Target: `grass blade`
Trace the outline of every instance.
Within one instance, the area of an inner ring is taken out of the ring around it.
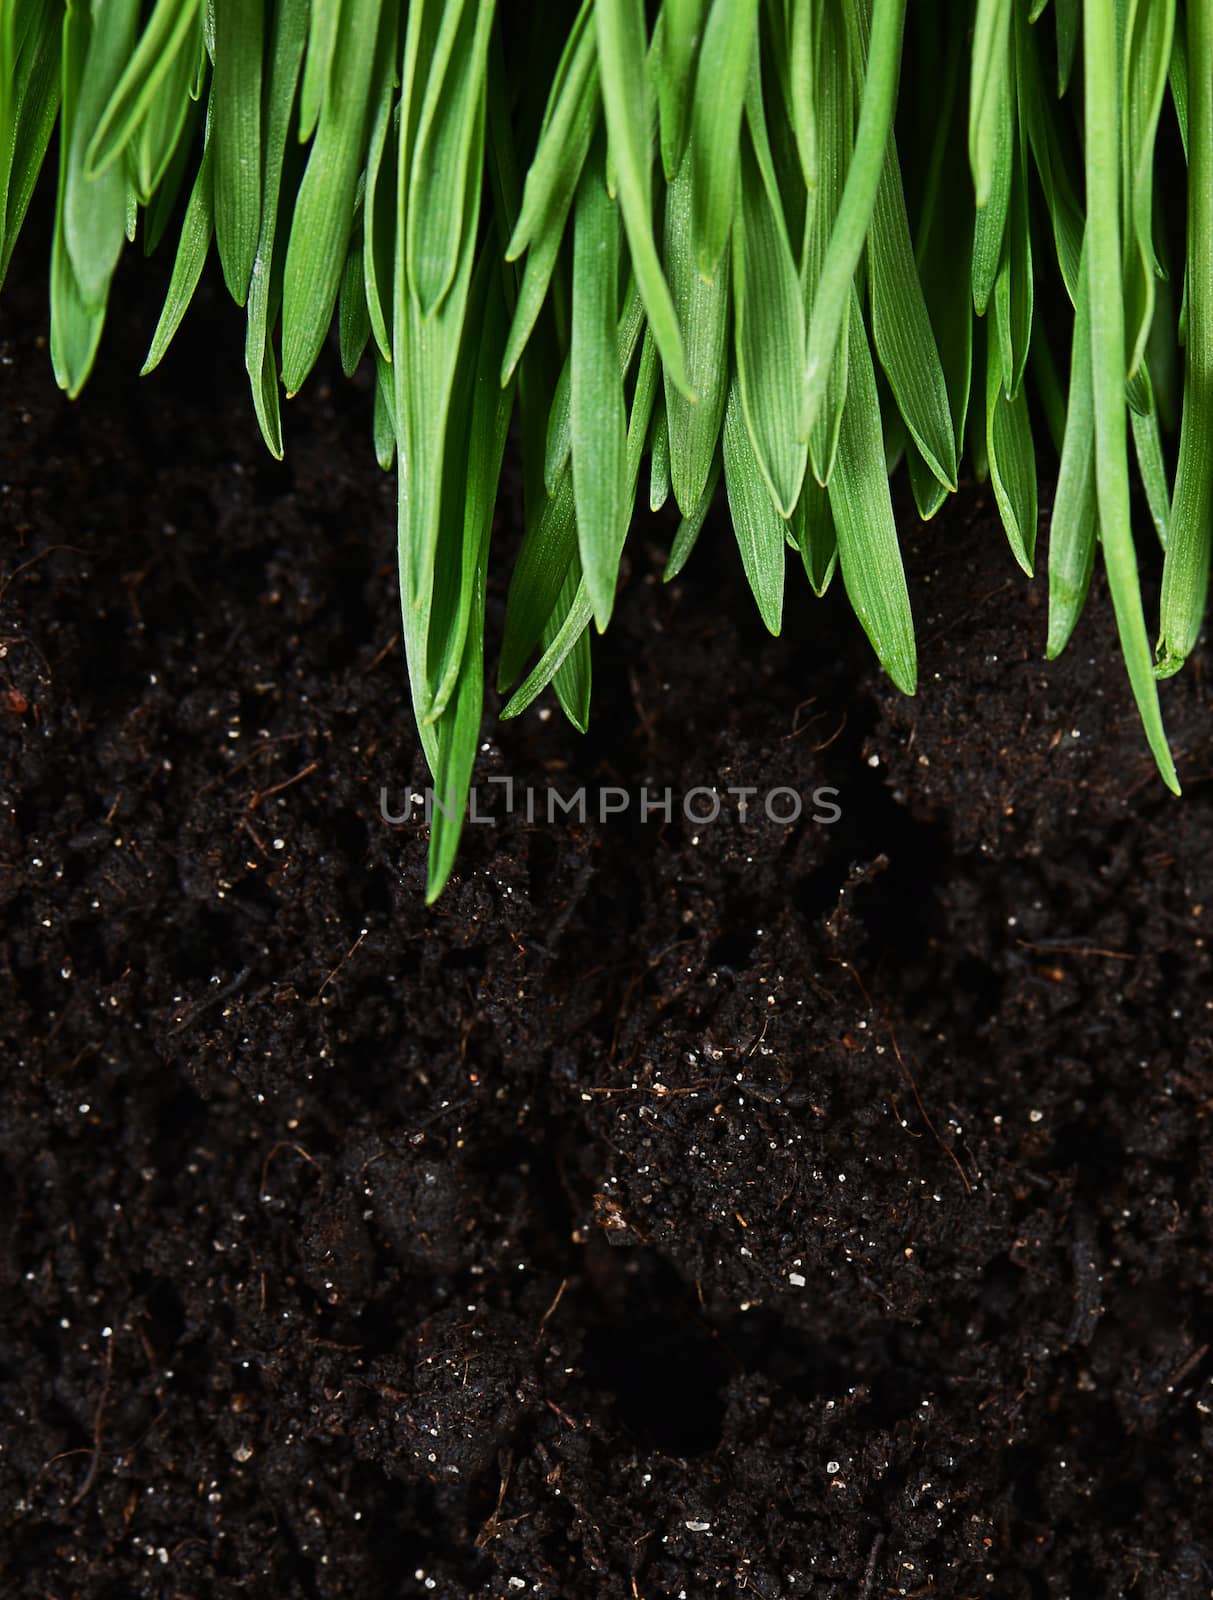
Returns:
[[[352,377],[360,363],[371,334],[370,318],[366,300],[363,270],[363,242],[360,218],[350,245],[339,291],[338,308],[339,350],[343,373],[347,378]]]
[[[528,527],[510,582],[501,659],[496,687],[501,693],[516,680],[526,659],[542,635],[545,621],[557,604],[564,579],[578,546],[571,470],[566,468],[552,494],[545,499],[541,512]]]
[[[903,693],[916,692],[917,670],[913,623],[889,492],[874,368],[857,301],[853,299],[849,321],[848,395],[843,414],[835,466],[829,482],[829,502],[836,532],[839,562],[847,595],[885,670]]]
[[[47,4],[31,19],[14,67],[6,68],[7,93],[0,119],[0,286],[4,280],[44,160],[60,105],[62,89],[62,49],[64,28],[57,11]],[[12,8],[6,8],[4,15],[10,27],[15,20]]]
[[[660,146],[664,175],[669,183],[682,165],[687,143],[696,56],[706,19],[708,0],[664,0],[662,7],[662,36],[658,93]]]
[[[1082,0],[1057,0],[1054,7],[1057,41],[1058,71],[1058,97],[1064,96],[1069,86],[1078,45]]]
[[[260,232],[261,180],[261,113],[264,17],[264,5],[246,0],[209,0],[214,10],[214,214],[216,243],[228,290],[238,305],[245,305]]]
[[[731,252],[726,243],[709,280],[697,269],[693,241],[696,184],[700,181],[700,163],[692,145],[667,191],[664,222],[664,259],[682,336],[688,379],[697,399],[693,405],[666,374],[664,388],[669,435],[670,465],[674,495],[684,517],[693,514],[701,499],[716,455],[728,391],[731,294]]]
[[[755,456],[777,512],[786,520],[799,498],[807,461],[807,435],[789,398],[797,393],[805,335],[804,313],[798,274],[788,238],[769,150],[759,151],[765,140],[760,97],[751,105],[752,119],[742,141],[741,200],[734,222],[734,313],[738,395]]]
[[[384,360],[391,362],[391,323],[390,290],[395,239],[394,185],[381,176],[394,170],[396,149],[393,121],[398,83],[398,13],[395,7],[385,6],[380,20],[381,38],[377,53],[377,78],[366,162],[363,231],[363,281],[373,337]]]
[[[544,226],[558,192],[574,192],[578,174],[569,175],[570,154],[583,137],[588,148],[590,130],[586,130],[587,113],[596,118],[598,103],[597,40],[593,23],[593,0],[583,0],[556,70],[546,106],[535,154],[526,176],[521,207],[506,250],[506,259],[513,261],[521,256]]]
[[[1086,239],[1086,265],[1093,291],[1089,300],[1090,311],[1097,506],[1104,556],[1123,653],[1145,732],[1167,786],[1178,792],[1178,782],[1163,728],[1144,619],[1130,517],[1126,440],[1124,365],[1124,307],[1120,284],[1121,262],[1118,179],[1118,84],[1115,18],[1104,0],[1084,0],[1084,116],[1088,217]],[[1174,522],[1167,561],[1176,545]],[[1213,103],[1213,60],[1208,97]]]
[[[1127,376],[1133,380],[1144,360],[1154,309],[1154,283],[1160,270],[1153,245],[1153,175],[1157,127],[1166,88],[1174,34],[1175,0],[1129,0],[1123,51],[1122,180],[1124,228],[1123,250],[1126,317]]]
[[[162,360],[197,288],[213,236],[212,182],[213,150],[211,139],[213,101],[208,109],[202,158],[184,217],[166,299],[140,376],[148,375]]]
[[[1068,151],[1062,136],[1066,119],[1047,101],[1037,37],[1030,29],[1018,31],[1016,59],[1018,113],[1025,128],[1051,223],[1058,263],[1071,304],[1076,303],[1084,221],[1070,167]]]
[[[68,85],[64,83],[64,123],[71,122],[63,206],[64,236],[73,271],[84,304],[96,310],[103,307],[124,240],[126,225],[126,179],[117,166],[90,180],[86,174],[86,152],[131,51],[138,19],[138,0],[115,0],[104,11],[104,22],[89,23],[83,5],[71,8],[73,32],[79,29],[86,42],[84,62],[68,119]]]
[[[650,476],[649,503],[650,511],[655,513],[661,510],[668,500],[671,490],[669,442],[668,428],[664,398],[659,394],[657,398],[650,438]]]
[[[1047,656],[1052,660],[1065,648],[1085,603],[1093,568],[1097,536],[1097,516],[1095,478],[1095,442],[1088,287],[1084,262],[1075,312],[1068,402],[1058,478],[1051,519],[1048,561],[1049,593]]]
[[[185,74],[180,86],[178,116],[184,117],[188,81],[192,76],[200,40],[201,0],[158,0],[91,139],[85,157],[86,176],[94,178],[122,154],[137,127],[147,116],[160,88],[171,83],[181,59],[185,57]]]
[[[470,626],[478,571],[482,580],[480,552],[487,547],[514,393],[512,384],[503,390],[497,379],[507,328],[496,234],[489,230],[470,293],[462,363],[469,371],[458,402],[452,401],[452,437],[448,445],[450,500],[455,508],[456,558],[448,563],[448,580],[443,593],[436,581],[428,670],[433,686],[430,720],[442,718],[457,687],[466,636]]]
[[[818,165],[817,183],[809,189],[801,270],[806,317],[811,316],[852,159],[854,114],[851,60],[852,39],[838,7],[830,3],[822,6],[817,47],[815,151]],[[845,324],[849,316],[849,298],[842,307],[843,326],[836,342],[819,416],[809,428],[809,454],[815,479],[824,487],[832,473],[847,386],[848,339]]]
[[[592,662],[589,626],[580,632],[570,650],[553,673],[552,683],[558,702],[572,726],[583,735],[588,729],[592,675]],[[544,629],[543,643],[545,650],[557,636],[565,618],[575,603],[581,575],[579,561],[574,557],[562,588],[556,611]]]
[[[579,550],[586,588],[600,630],[606,626],[612,609],[618,566],[628,522],[625,475],[626,413],[617,342],[618,268],[620,232],[618,207],[607,194],[599,161],[586,168],[578,193],[574,230],[574,266],[570,396],[571,452]]]
[[[1009,105],[1010,39],[1013,0],[977,0],[972,42],[969,129],[969,156],[976,194],[976,205],[981,210],[989,205],[998,188],[998,172],[1004,156],[1006,110]]]
[[[689,148],[697,167],[692,186],[692,247],[697,270],[707,281],[713,279],[730,236],[736,199],[741,119],[756,33],[758,0],[715,0],[705,23],[692,102]]]
[[[577,587],[573,602],[562,624],[547,646],[540,660],[499,714],[502,720],[508,720],[520,714],[543,692],[576,645],[579,638],[588,628],[593,612],[584,581],[580,581]]]
[[[867,72],[853,154],[841,202],[821,272],[810,322],[803,392],[804,424],[811,433],[825,400],[836,344],[846,333],[846,309],[879,187],[893,114],[906,0],[874,0]]]
[[[1021,387],[1012,400],[1005,389],[1006,360],[1001,349],[998,318],[987,319],[986,447],[991,481],[999,513],[1016,561],[1030,577],[1033,569],[1037,524],[1037,486],[1034,450],[1026,397]]]
[[[1003,257],[1004,237],[1010,208],[1016,160],[1015,113],[1009,69],[997,76],[989,92],[995,96],[996,120],[996,137],[988,182],[987,199],[975,211],[972,265],[972,291],[974,307],[979,316],[985,315]]]
[[[595,15],[599,67],[610,154],[617,170],[619,201],[637,285],[666,370],[675,386],[691,397],[677,315],[662,271],[653,234],[649,94],[643,0],[596,0]],[[598,578],[591,578],[587,567],[587,579],[592,589]]]
[[[674,539],[663,575],[663,582],[669,583],[680,574],[697,541],[714,499],[722,468],[721,454],[717,451],[699,501],[690,514],[682,517]]]
[[[1197,642],[1208,594],[1213,513],[1213,17],[1208,6],[1193,0],[1187,7],[1188,110],[1187,329],[1183,410],[1174,494],[1162,584],[1160,635],[1157,649],[1158,673],[1166,677],[1178,670]]]
[[[876,351],[905,424],[924,462],[945,488],[954,491],[957,485],[956,439],[945,378],[911,245],[904,195],[894,139],[891,134],[873,214],[869,242],[872,332]]]
[[[785,523],[776,510],[750,438],[743,411],[739,383],[736,377],[730,387],[723,432],[723,462],[727,496],[735,535],[746,576],[764,624],[773,635],[780,634],[785,570]]]
[[[128,151],[127,165],[136,198],[141,205],[149,205],[184,146],[188,149],[197,121],[197,106],[188,93],[195,73],[202,35],[201,11],[196,10],[191,31],[177,49],[168,73],[149,102],[146,113],[135,129]],[[128,230],[128,237],[133,237],[133,230]]]
[[[507,382],[514,372],[531,335],[546,298],[559,255],[566,223],[588,154],[598,118],[600,103],[596,65],[583,85],[568,138],[558,148],[561,158],[544,193],[544,204],[528,235],[527,258],[502,366],[502,383]],[[514,259],[521,251],[520,230],[517,226],[506,259]]]
[[[308,32],[308,0],[276,0],[269,43],[269,72],[263,121],[264,139],[259,235],[247,302],[245,360],[259,424],[270,453],[280,460],[283,453],[278,374],[269,333],[282,303],[284,253],[277,226],[289,126]]]
[[[50,300],[50,353],[57,383],[73,399],[79,392],[93,364],[104,321],[104,306],[89,306],[77,279],[67,238],[66,200],[72,167],[72,148],[76,140],[75,120],[88,51],[90,27],[87,11],[68,0],[63,27],[62,76],[62,116],[59,145],[59,177],[51,259]]]
[[[376,373],[376,383],[373,406],[373,438],[376,460],[385,473],[391,470],[395,460],[397,449],[394,412],[394,393],[391,366],[376,347],[374,354]]]
[[[406,235],[407,268],[410,287],[423,319],[430,317],[446,295],[454,279],[461,252],[465,189],[470,179],[479,182],[480,173],[470,160],[477,127],[483,122],[488,42],[495,0],[457,0],[444,6],[442,26],[429,76],[413,153]]]
[[[306,58],[300,96],[298,137],[301,143],[310,140],[316,127],[321,108],[328,92],[342,13],[342,0],[312,0],[309,27],[306,40]]]
[[[1016,160],[1012,173],[1011,192],[1004,234],[1002,257],[994,285],[994,308],[1003,367],[1003,383],[1009,400],[1014,401],[1018,396],[1030,350],[1034,305],[1034,290],[1028,180],[1028,139],[1022,109],[1017,97]],[[1017,61],[1024,54],[1027,25],[1017,12],[1013,34],[1014,53]]]
[[[796,546],[801,556],[806,575],[815,595],[819,598],[825,595],[837,566],[837,538],[828,492],[811,477],[806,477],[802,492],[790,524]]]
[[[332,67],[332,82],[341,89],[325,97],[295,207],[284,268],[282,323],[282,377],[288,396],[298,391],[316,359],[330,325],[348,247],[358,175],[363,166],[370,80],[373,71],[381,0],[346,0]]]
[[[549,415],[545,449],[544,476],[545,487],[550,494],[569,459],[572,443],[571,391],[571,357],[566,359],[557,384]],[[631,367],[644,325],[643,307],[633,278],[629,285],[616,329],[616,347],[621,384]]]
[[[1144,382],[1149,403],[1145,411],[1140,413],[1131,409],[1129,414],[1140,478],[1161,548],[1165,551],[1168,542],[1170,522],[1171,495],[1163,452],[1158,415],[1148,369],[1144,364],[1139,375]]]

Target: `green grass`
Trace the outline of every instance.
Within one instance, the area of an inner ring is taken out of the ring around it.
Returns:
[[[825,592],[836,571],[883,667],[906,693],[916,688],[914,628],[890,497],[889,470],[904,459],[919,514],[932,517],[965,476],[988,478],[1014,559],[1030,573],[1036,560],[1038,460],[1060,465],[1048,549],[1050,657],[1072,636],[1101,550],[1126,668],[1159,773],[1178,791],[1157,688],[1196,647],[1207,597],[1213,517],[1213,7],[1201,0],[689,0],[601,0],[512,8],[471,0],[0,0],[0,278],[47,160],[57,165],[50,273],[51,355],[59,384],[75,397],[94,366],[114,270],[127,240],[174,253],[170,285],[143,371],[160,363],[187,311],[213,245],[231,297],[246,309],[251,409],[274,456],[285,448],[281,398],[301,388],[335,326],[345,372],[375,365],[374,456],[398,474],[401,617],[414,711],[440,800],[430,841],[429,898],[439,894],[453,865],[483,712],[485,587],[499,474],[511,427],[521,453],[527,529],[511,579],[497,686],[515,716],[549,686],[577,728],[590,716],[592,632],[609,623],[636,497],[678,508],[666,579],[690,560],[722,477],[742,568],[769,630]],[[1165,547],[1157,648],[1152,649],[1139,578],[1138,534]],[[789,548],[808,579],[784,593]],[[1134,475],[1147,515],[1131,523]]]

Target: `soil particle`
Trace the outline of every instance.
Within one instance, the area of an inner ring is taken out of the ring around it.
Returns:
[[[332,362],[290,410],[287,463],[265,457],[239,382],[239,327],[211,285],[158,378],[134,381],[156,296],[125,280],[100,369],[78,406],[56,395],[46,359],[41,263],[30,250],[4,302],[0,440],[5,578],[0,579],[0,1026],[7,1092],[0,1120],[0,1590],[18,1600],[463,1596],[922,1596],[1185,1600],[1213,1590],[1206,1507],[1213,1436],[1213,1225],[1210,704],[1201,660],[1164,690],[1185,799],[1161,789],[1124,686],[1102,584],[1063,659],[1044,664],[1044,596],[1016,573],[985,493],[972,487],[906,544],[923,654],[920,695],[902,700],[876,669],[839,596],[791,598],[784,639],[764,635],[722,523],[677,584],[659,582],[668,528],[638,528],[616,620],[595,649],[595,719],[581,740],[552,716],[486,726],[477,777],[492,826],[469,826],[451,889],[424,910],[424,821],[384,822],[425,782],[397,647],[393,485],[372,466],[369,383],[341,386]],[[528,788],[671,790],[670,816],[527,820],[491,776]],[[517,494],[508,489],[496,537],[516,538]]]

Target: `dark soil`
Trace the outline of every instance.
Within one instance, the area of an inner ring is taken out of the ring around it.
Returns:
[[[31,242],[3,309],[0,872],[2,1040],[0,1590],[7,1600],[568,1596],[1191,1598],[1212,1592],[1213,1194],[1213,795],[1208,682],[1198,661],[1166,691],[1166,710],[1187,794],[1177,803],[1156,779],[1125,690],[1101,587],[1065,659],[1044,666],[1044,589],[1021,580],[980,491],[908,537],[924,687],[906,701],[881,677],[843,603],[792,584],[785,639],[761,632],[722,523],[675,587],[659,583],[668,526],[639,527],[617,620],[596,650],[595,722],[582,741],[555,714],[487,728],[477,780],[674,790],[673,819],[531,822],[482,788],[494,825],[468,828],[456,878],[434,912],[423,909],[425,826],[383,822],[424,779],[397,648],[393,484],[372,465],[368,389],[342,386],[333,364],[290,409],[287,464],[264,455],[241,381],[239,319],[210,291],[159,377],[135,380],[163,279],[136,265],[85,399],[69,407],[49,375],[38,248]],[[774,787],[837,789],[838,823],[772,822],[761,800]],[[678,814],[686,790],[755,786],[752,810],[697,827]]]

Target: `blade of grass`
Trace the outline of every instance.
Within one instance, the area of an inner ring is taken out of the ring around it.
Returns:
[[[696,166],[692,187],[692,250],[698,274],[710,281],[714,277],[730,236],[736,199],[741,120],[752,52],[756,38],[757,0],[715,0],[704,26],[691,109],[691,126],[688,147]]]
[[[57,10],[45,3],[35,16],[32,11],[13,74],[7,77],[6,123],[0,123],[0,281],[2,285],[41,170],[60,105],[62,86],[62,45],[64,28]],[[11,9],[4,14],[12,21]]]
[[[549,414],[544,467],[545,488],[551,493],[569,458],[572,442],[571,389],[571,357],[566,359],[559,378]],[[624,298],[624,304],[616,329],[616,346],[621,384],[631,368],[644,326],[643,306],[633,277]]]
[[[805,335],[804,312],[797,269],[786,230],[776,179],[765,137],[760,88],[755,74],[746,129],[742,136],[741,200],[734,219],[734,322],[738,396],[755,457],[777,513],[786,520],[798,500],[807,462],[807,435],[789,398],[797,392]]]
[[[1088,288],[1085,260],[1081,267],[1072,346],[1067,410],[1057,485],[1051,518],[1048,560],[1049,598],[1047,657],[1054,660],[1067,645],[1086,600],[1093,569],[1097,535],[1095,468],[1095,434]]]
[[[867,71],[853,153],[841,202],[825,256],[810,319],[803,389],[804,424],[811,434],[825,399],[837,341],[845,334],[846,308],[868,229],[883,168],[896,97],[896,84],[906,0],[874,0]]]
[[[1072,305],[1077,300],[1079,264],[1084,224],[1063,131],[1068,120],[1047,99],[1038,36],[1030,30],[1020,30],[1016,53],[1017,102],[1021,125],[1026,125],[1029,143],[1050,220],[1058,263]]]
[[[699,501],[690,514],[682,517],[671,547],[670,554],[663,575],[663,582],[668,583],[679,575],[686,563],[697,541],[712,505],[722,470],[722,460],[718,449]]]
[[[1175,25],[1175,0],[1129,0],[1123,53],[1122,178],[1124,229],[1123,251],[1126,316],[1127,377],[1133,379],[1143,362],[1154,310],[1154,283],[1160,269],[1153,244],[1153,177],[1157,128],[1166,89]]]
[[[507,329],[496,234],[488,231],[470,293],[463,362],[468,366],[470,381],[458,407],[452,404],[452,429],[460,416],[468,417],[466,429],[454,435],[447,448],[452,480],[451,500],[462,510],[456,521],[458,559],[451,562],[445,596],[436,581],[431,636],[429,673],[434,686],[430,719],[443,716],[457,685],[466,634],[470,628],[477,577],[483,578],[480,554],[490,534],[505,441],[514,399],[513,384],[502,390],[497,377]]]
[[[876,351],[905,424],[925,464],[945,488],[954,491],[957,485],[956,441],[943,367],[913,254],[895,142],[891,133],[869,234],[869,266],[872,331]]]
[[[469,162],[477,126],[483,122],[488,40],[496,0],[448,0],[428,80],[413,155],[406,237],[407,273],[423,319],[430,317],[452,286],[461,252],[465,186],[471,179],[479,183],[480,171]]]
[[[972,263],[972,291],[974,307],[979,316],[985,315],[1003,257],[1004,237],[1010,209],[1017,152],[1015,132],[1015,105],[1008,66],[1004,68],[987,91],[994,97],[996,136],[985,204],[979,204],[975,212]]]
[[[1187,21],[1189,172],[1187,191],[1187,330],[1183,410],[1174,493],[1163,575],[1157,672],[1163,677],[1175,673],[1196,645],[1207,600],[1213,520],[1213,14],[1208,6],[1195,0],[1186,7]]]
[[[776,637],[781,629],[785,566],[785,522],[776,512],[746,425],[738,382],[735,377],[730,387],[723,432],[723,462],[726,490],[734,531],[746,576],[765,626]]]
[[[1017,11],[1012,36],[1016,70],[1016,160],[1013,168],[1010,199],[1004,232],[1003,249],[994,287],[994,308],[1003,367],[1003,384],[1010,402],[1016,401],[1030,351],[1034,304],[1034,290],[1028,180],[1029,141],[1024,118],[1024,109],[1018,85],[1022,76],[1017,66],[1027,47],[1027,24]]]
[[[365,177],[363,279],[373,337],[383,358],[391,363],[390,302],[385,310],[385,285],[390,287],[395,240],[394,185],[382,175],[394,171],[396,148],[393,120],[399,76],[398,26],[399,14],[394,6],[384,6],[380,21],[381,37],[377,52],[376,81]]]
[[[245,362],[260,428],[271,455],[280,460],[283,453],[278,374],[269,332],[282,304],[285,248],[277,226],[289,129],[308,31],[308,0],[279,0],[274,9],[269,45],[268,77],[263,122],[264,140],[259,236],[247,300]]]
[[[1163,728],[1144,619],[1130,520],[1124,378],[1124,306],[1120,283],[1121,263],[1118,166],[1118,80],[1115,18],[1104,0],[1084,0],[1084,116],[1088,219],[1085,244],[1091,286],[1090,310],[1097,508],[1103,551],[1124,657],[1146,735],[1164,781],[1178,793],[1178,782]],[[1175,546],[1174,529],[1167,560]]]
[[[313,366],[331,322],[352,225],[355,188],[365,155],[365,135],[381,0],[346,0],[332,66],[333,91],[325,98],[295,206],[285,260],[282,319],[282,377],[288,396],[297,392]]]
[[[600,631],[607,624],[613,604],[617,572],[628,519],[625,477],[626,413],[617,339],[618,265],[620,242],[619,208],[606,191],[600,160],[587,165],[578,193],[574,229],[573,335],[570,356],[570,415],[571,453],[579,551],[585,584]]]
[[[1131,409],[1129,414],[1140,478],[1161,548],[1166,551],[1169,533],[1171,498],[1157,412],[1148,367],[1143,365],[1139,374],[1147,390],[1148,407],[1142,414]]]
[[[853,297],[848,325],[848,391],[834,469],[829,482],[829,502],[836,532],[840,568],[849,600],[885,671],[907,695],[916,691],[917,670],[913,623],[889,491],[874,369],[858,303]]]
[[[342,14],[342,0],[312,0],[306,44],[306,57],[300,93],[298,136],[301,143],[306,143],[313,135],[330,83]]]
[[[197,106],[189,95],[202,35],[201,10],[195,8],[190,31],[178,45],[168,72],[149,101],[145,115],[135,128],[128,152],[128,168],[136,197],[144,207],[151,201],[184,143],[188,143],[187,126],[191,133],[196,126]]]
[[[563,623],[546,648],[542,657],[500,713],[501,720],[509,720],[520,714],[543,692],[587,629],[593,614],[592,607],[583,580],[578,584],[573,602]]]
[[[1021,386],[1014,399],[1009,398],[1003,381],[1007,363],[1001,348],[998,318],[988,318],[987,327],[986,444],[991,483],[1002,523],[1016,561],[1030,577],[1033,571],[1037,523],[1037,487],[1034,449],[1026,398]]]
[[[595,15],[599,68],[610,155],[617,169],[619,202],[636,282],[665,367],[674,385],[692,399],[676,312],[660,263],[653,232],[651,156],[649,134],[651,124],[643,0],[596,0]],[[592,592],[599,579],[586,575]]]
[[[347,378],[352,377],[360,363],[371,334],[370,319],[366,301],[363,271],[363,243],[360,215],[356,222],[339,290],[338,307],[339,350],[343,373]]]
[[[247,0],[208,0],[214,11],[214,216],[216,244],[228,290],[238,305],[245,305],[260,231],[261,179],[261,109],[265,6]]]
[[[658,91],[660,146],[664,175],[670,182],[682,164],[687,144],[696,57],[708,10],[708,0],[662,0],[662,42]]]
[[[1002,162],[1011,65],[1010,38],[1013,0],[977,0],[972,42],[969,129],[969,155],[978,209],[988,206],[996,193],[999,168]]]
[[[650,438],[650,474],[649,503],[650,511],[655,513],[661,510],[668,500],[671,489],[668,427],[664,398],[660,393],[657,398]]]
[[[564,579],[577,548],[577,539],[571,469],[565,469],[552,494],[545,500],[540,514],[529,524],[510,580],[501,660],[496,684],[501,693],[517,678],[528,655],[540,639],[546,619],[557,604]]]
[[[176,254],[164,305],[140,375],[148,375],[163,358],[197,288],[213,235],[212,185],[213,149],[211,137],[213,101],[208,105],[202,158],[183,220]]]
[[[699,162],[692,144],[667,191],[664,221],[664,260],[681,330],[689,383],[698,399],[693,405],[666,374],[664,387],[669,436],[670,465],[674,495],[682,515],[692,515],[700,500],[716,454],[728,390],[731,292],[731,251],[723,248],[711,279],[703,278],[695,262],[693,236],[696,184],[699,180]]]
[[[558,702],[572,726],[583,735],[588,727],[592,681],[592,664],[590,630],[587,625],[578,636],[573,646],[553,673],[552,683]],[[564,619],[575,603],[581,576],[579,560],[575,557],[566,576],[556,611],[544,629],[543,644],[545,648],[556,638]]]
[[[583,0],[555,73],[545,109],[536,152],[526,175],[521,208],[506,250],[506,260],[517,260],[542,231],[558,191],[571,193],[576,188],[576,176],[569,182],[570,152],[584,136],[588,148],[584,127],[590,107],[597,115],[597,41],[593,23],[593,0]]]
[[[808,193],[801,267],[801,281],[807,321],[811,316],[829,244],[842,200],[853,153],[854,115],[850,35],[838,6],[828,2],[820,8],[817,31],[815,151],[819,177]],[[849,316],[849,299],[842,307],[843,327],[836,343],[818,419],[809,429],[809,456],[816,482],[824,486],[832,473],[847,386],[848,339],[845,324]]]
[[[828,491],[810,477],[806,477],[800,498],[791,520],[791,530],[813,593],[820,599],[827,591],[837,566],[837,536],[831,511]]]
[[[394,393],[391,366],[376,347],[374,354],[376,381],[373,406],[373,440],[377,463],[385,473],[391,470],[395,460],[397,448],[394,413]]]
[[[76,13],[87,51],[70,116],[71,129],[63,201],[64,238],[84,305],[101,310],[124,242],[126,222],[126,184],[123,172],[116,166],[90,181],[86,174],[86,152],[133,45],[138,18],[138,0],[117,0],[105,9],[104,22],[89,23],[82,5]],[[68,91],[64,83],[64,111],[66,119]]]
[[[1054,11],[1056,27],[1058,67],[1058,98],[1065,95],[1072,75],[1079,37],[1082,0],[1056,0]]]
[[[192,77],[200,40],[201,0],[156,0],[153,11],[96,127],[85,154],[85,173],[91,180],[108,167],[123,152],[137,127],[147,117],[158,91],[175,77],[181,55],[188,55],[186,74],[180,86],[181,100],[187,97],[186,83]],[[184,115],[184,104],[178,110]]]
[[[145,256],[153,255],[178,210],[178,205],[187,176],[193,172],[202,114],[201,108],[187,96],[185,120],[168,165],[148,202],[143,221],[143,248]]]
[[[104,321],[104,309],[88,305],[76,277],[67,238],[66,202],[76,133],[75,121],[79,103],[80,88],[88,53],[90,25],[86,7],[68,0],[63,23],[62,76],[62,110],[59,145],[59,176],[51,261],[50,298],[50,352],[57,383],[73,399],[79,392],[93,364]]]
[[[567,221],[599,118],[600,102],[597,65],[587,77],[576,104],[576,111],[568,137],[555,147],[561,157],[545,190],[543,206],[528,236],[527,257],[502,366],[502,383],[507,382],[514,372],[531,335],[549,291]],[[521,253],[519,220],[506,257],[511,260]]]

